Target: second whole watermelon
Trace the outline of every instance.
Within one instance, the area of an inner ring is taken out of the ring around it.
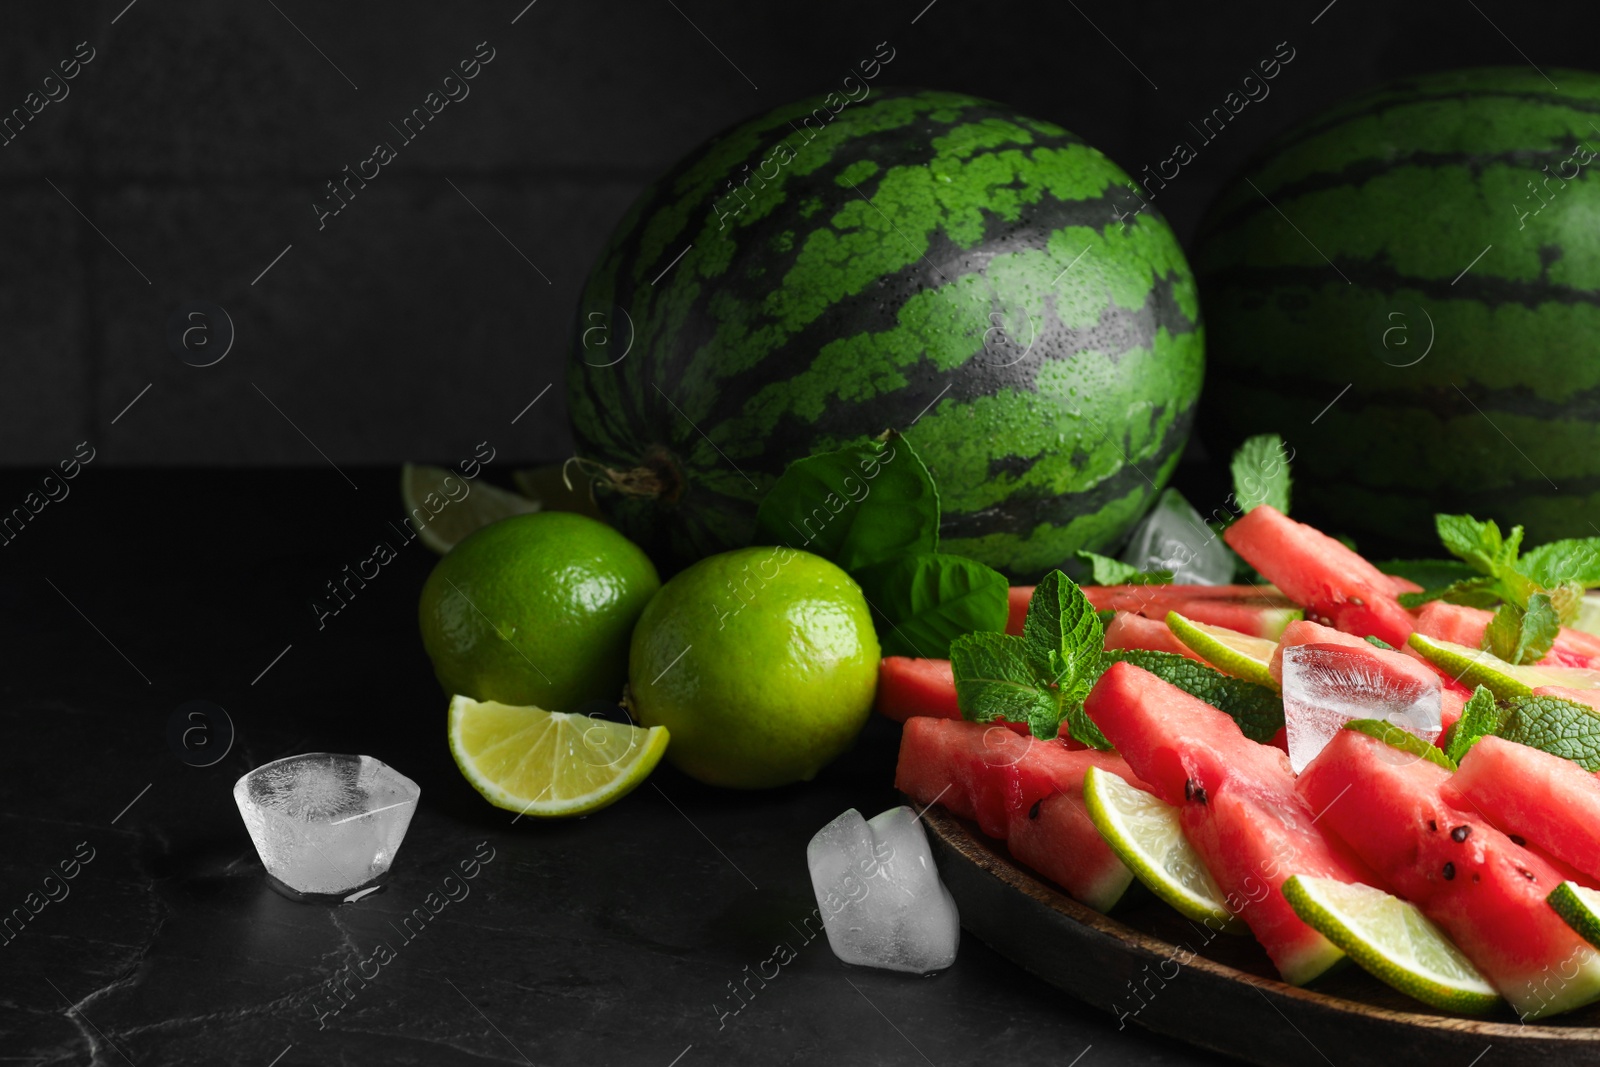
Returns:
[[[1113,549],[1167,481],[1188,437],[1203,372],[1203,336],[1194,280],[1172,231],[1115,163],[1071,133],[998,104],[957,93],[876,88],[853,104],[833,94],[779,108],[711,139],[646,190],[626,213],[590,278],[580,305],[566,388],[580,468],[594,479],[601,508],[669,571],[710,553],[749,543],[759,500],[793,460],[900,429],[933,471],[943,500],[943,549],[978,558],[1023,581],[1070,560],[1077,549]]]
[[[1457,70],[1408,78],[1358,96],[1284,134],[1218,198],[1203,224],[1195,258],[1208,318],[1210,370],[1200,429],[1214,454],[1223,455],[1252,433],[1279,432],[1294,452],[1295,509],[1340,532],[1436,547],[1433,514],[1466,512],[1527,528],[1528,543],[1593,535],[1600,518],[1600,112],[1600,74],[1523,68]]]

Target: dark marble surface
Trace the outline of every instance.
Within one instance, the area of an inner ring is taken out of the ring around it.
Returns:
[[[1059,994],[966,935],[955,967],[932,979],[846,968],[802,924],[814,906],[803,851],[812,832],[849,805],[870,814],[889,806],[897,726],[875,719],[853,751],[809,785],[746,795],[704,788],[663,765],[647,784],[615,806],[577,822],[538,823],[489,807],[457,775],[444,742],[444,703],[415,633],[415,598],[434,556],[412,543],[319,631],[309,600],[346,564],[365,557],[399,511],[394,468],[346,468],[353,486],[329,468],[264,472],[88,469],[0,550],[0,602],[5,604],[4,745],[0,775],[0,909],[42,906],[0,950],[0,1062],[50,1064],[648,1064],[1066,1064],[1205,1063],[1209,1056],[1117,1023]],[[304,750],[365,751],[419,781],[423,799],[383,892],[339,908],[293,903],[271,891],[230,796],[240,773],[276,756]],[[206,769],[187,765],[168,741],[168,721],[180,703],[201,698],[224,707],[238,732],[228,756]],[[733,996],[782,942],[796,955],[744,1003]],[[0,509],[22,500],[36,474],[0,472]],[[403,920],[434,890],[455,897],[424,922]],[[474,857],[482,860],[471,880],[444,881]]]

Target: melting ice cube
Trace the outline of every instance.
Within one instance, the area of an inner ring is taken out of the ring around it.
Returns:
[[[295,891],[313,894],[343,894],[368,883],[388,870],[408,827],[421,791],[416,783],[380,761],[367,756],[313,753],[286,757],[254,769],[236,781],[233,794],[248,831],[267,871]]]
[[[910,808],[902,806],[885,811],[867,822],[856,809],[849,809],[819,831],[808,844],[807,859],[818,904],[833,953],[846,963],[922,974],[943,969],[954,963],[961,928],[955,902],[939,878],[922,825]]]
[[[1298,774],[1349,720],[1374,719],[1387,722],[1433,743],[1441,729],[1441,686],[1438,678],[1420,674],[1414,678],[1397,672],[1361,650],[1326,644],[1307,644],[1284,649],[1282,665],[1282,688],[1289,756],[1293,771]]]
[[[1153,508],[1136,527],[1121,560],[1143,571],[1162,570],[1173,572],[1175,584],[1225,585],[1233,580],[1235,569],[1234,559],[1220,535],[1210,529],[1200,515],[1178,491],[1169,488],[1162,493]]]

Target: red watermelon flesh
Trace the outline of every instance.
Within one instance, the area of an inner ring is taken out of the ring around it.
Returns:
[[[1567,1010],[1600,997],[1600,958],[1544,901],[1549,892],[1563,880],[1561,873],[1530,850],[1516,844],[1477,813],[1455,806],[1450,772],[1357,731],[1341,730],[1297,780],[1300,793],[1318,814],[1318,826],[1341,839],[1375,871],[1386,888],[1416,905],[1443,930],[1525,1019]]]
[[[1203,662],[1202,658],[1178,640],[1165,623],[1127,612],[1118,611],[1105,628],[1105,648],[1110,649],[1144,649],[1178,654]]]
[[[1438,740],[1441,745],[1449,731],[1460,718],[1469,697],[1464,688],[1459,686],[1452,687],[1447,684],[1441,690],[1441,732]]]
[[[1182,829],[1233,908],[1245,920],[1287,982],[1307,983],[1343,957],[1339,950],[1295,915],[1281,893],[1281,883],[1298,873],[1349,881],[1364,881],[1360,869],[1323,837],[1308,806],[1296,791],[1284,752],[1246,739],[1230,716],[1129,663],[1116,663],[1107,670],[1086,701],[1086,711],[1156,796],[1181,808]]]
[[[1258,505],[1229,527],[1224,534],[1227,543],[1289,598],[1306,609],[1309,617],[1360,638],[1372,634],[1398,648],[1404,646],[1414,624],[1410,615],[1397,602],[1390,579],[1352,549],[1307,525],[1296,522],[1269,505]]]
[[[1586,885],[1600,879],[1600,778],[1568,759],[1491,735],[1474,743],[1450,783],[1462,806],[1479,814],[1504,833],[1518,836],[1583,874]]]
[[[947,719],[962,719],[957,701],[951,662],[947,660],[892,656],[881,659],[874,708],[886,717],[902,723],[915,716],[928,716]]]
[[[914,717],[929,717],[947,719],[962,719],[950,660],[907,657],[885,657],[881,660],[874,706],[879,713],[902,724]],[[1032,734],[1027,724],[995,720],[991,725],[1002,726],[1022,735]],[[1063,734],[1061,740],[1070,747],[1083,747]]]
[[[1005,632],[1014,635],[1022,635],[1027,610],[1034,590],[1034,586],[1014,586],[1009,588],[1008,599],[1008,619]]]
[[[1122,611],[1161,621],[1173,610],[1191,620],[1232,629],[1249,635],[1276,639],[1288,622],[1300,616],[1300,609],[1270,586],[1256,587],[1244,585],[1208,586],[1186,585],[1159,585],[1087,586],[1081,587],[1097,611]]]
[[[1197,598],[1170,601],[1169,609],[1193,621],[1226,628],[1251,636],[1277,640],[1288,625],[1302,616],[1301,609],[1284,603],[1271,603],[1259,600],[1241,600],[1217,598]]]
[[[918,717],[908,722],[902,735],[895,786],[924,805],[938,803],[959,816],[976,820],[987,835],[1006,840],[1017,858],[1056,882],[1083,903],[1104,911],[1119,899],[1133,877],[1093,827],[1083,800],[1083,780],[1088,766],[1098,766],[1140,786],[1123,760],[1115,754],[1067,747],[1059,742],[1044,742],[984,724]]]

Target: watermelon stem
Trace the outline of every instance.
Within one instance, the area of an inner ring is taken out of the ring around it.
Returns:
[[[621,470],[609,467],[598,461],[579,456],[570,457],[563,466],[563,479],[568,488],[572,489],[571,472],[575,467],[589,482],[592,497],[595,485],[602,485],[611,491],[627,496],[659,499],[670,504],[681,496],[685,483],[681,472],[670,452],[663,446],[654,443],[646,450],[641,466]]]

